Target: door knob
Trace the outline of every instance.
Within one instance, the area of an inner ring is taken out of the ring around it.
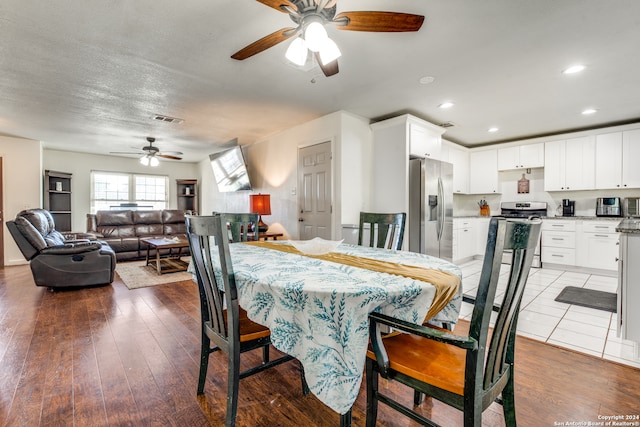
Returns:
[[[299,222],[303,222],[305,220],[303,218],[299,218],[298,220]]]

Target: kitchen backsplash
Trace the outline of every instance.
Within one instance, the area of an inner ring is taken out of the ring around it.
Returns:
[[[562,199],[570,199],[575,201],[575,216],[595,216],[596,197],[640,197],[640,189],[593,190],[585,191],[544,192],[544,168],[538,168],[530,169],[531,173],[525,173],[525,177],[530,181],[529,193],[518,194],[518,182],[525,171],[519,170],[499,172],[499,182],[502,194],[488,194],[466,195],[454,194],[453,201],[454,216],[472,216],[479,215],[478,203],[481,199],[486,200],[490,207],[492,215],[500,214],[500,202],[529,201],[547,202],[549,216],[561,216],[561,209]]]

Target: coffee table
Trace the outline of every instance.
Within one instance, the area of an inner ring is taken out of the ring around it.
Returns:
[[[139,239],[147,245],[146,260],[146,265],[150,265],[156,268],[158,275],[175,272],[186,271],[188,267],[188,263],[181,259],[183,249],[189,247],[187,237],[177,236],[174,238],[145,238]],[[167,256],[161,256],[161,249],[169,249]],[[150,258],[150,250],[155,248],[155,258]],[[172,253],[175,248],[177,253]]]

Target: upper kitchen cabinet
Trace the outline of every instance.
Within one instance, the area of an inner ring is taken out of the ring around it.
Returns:
[[[454,144],[447,144],[446,147],[443,143],[443,148],[446,148],[448,152],[448,159],[442,159],[453,164],[453,192],[459,194],[465,194],[469,193],[469,168],[470,164],[469,157],[469,150]]]
[[[496,149],[479,151],[471,151],[469,155],[469,194],[483,194],[500,193],[499,186],[497,160],[498,158]]]
[[[596,136],[595,181],[595,189],[636,188],[640,188],[640,168],[631,163],[636,163],[640,155],[640,129],[635,130],[602,134]]]
[[[433,158],[440,160],[441,135],[444,133],[445,129],[422,120],[410,115],[404,115],[372,124],[371,128],[373,132],[373,161],[372,165],[373,177],[372,209],[377,211],[398,212],[406,212],[408,208],[408,185],[409,163],[410,157]]]
[[[441,136],[444,131],[444,129],[410,116],[407,118],[409,130],[409,152],[412,157],[423,157],[441,160]]]
[[[531,144],[511,147],[498,149],[498,170],[503,171],[507,170],[522,169],[544,167],[544,143],[537,143],[535,144]]]
[[[596,143],[594,135],[544,143],[544,181],[545,191],[588,190],[595,188],[595,152]]]

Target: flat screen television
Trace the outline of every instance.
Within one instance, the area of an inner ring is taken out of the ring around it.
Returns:
[[[209,155],[212,168],[219,192],[230,192],[244,190],[252,190],[242,150],[240,145],[232,148]]]

